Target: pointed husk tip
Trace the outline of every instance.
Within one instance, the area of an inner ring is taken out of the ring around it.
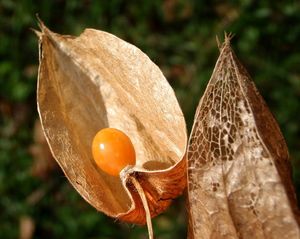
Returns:
[[[221,52],[221,50],[225,47],[230,47],[232,38],[234,37],[234,34],[230,32],[228,34],[225,30],[224,35],[224,41],[221,45],[221,43],[218,36],[216,34],[216,40],[219,51]]]

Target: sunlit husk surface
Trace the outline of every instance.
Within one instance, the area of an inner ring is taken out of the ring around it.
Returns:
[[[225,42],[221,47],[221,52],[216,64],[214,71],[197,109],[188,147],[188,168],[189,220],[189,238],[202,239],[221,238],[299,238],[299,220],[296,200],[291,178],[290,164],[286,145],[284,139],[276,122],[245,69],[239,62],[230,46],[230,38],[226,36]]]
[[[132,185],[128,174],[137,178],[144,189],[149,204],[152,217],[165,210],[173,198],[179,195],[186,186],[186,173],[184,156],[187,142],[186,127],[183,115],[173,91],[157,66],[142,52],[134,46],[108,33],[92,29],[87,29],[78,37],[65,36],[53,33],[41,23],[41,32],[37,32],[40,42],[40,62],[38,82],[38,108],[44,132],[52,152],[55,158],[71,183],[84,199],[97,209],[112,217],[122,220],[141,224],[145,223],[144,211],[140,199]],[[98,169],[92,159],[91,146],[92,140],[97,131],[106,127],[112,127],[120,129],[128,135],[132,141],[136,150],[137,165],[126,173],[122,173],[122,178],[110,176]]]

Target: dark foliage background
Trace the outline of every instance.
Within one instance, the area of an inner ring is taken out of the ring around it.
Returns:
[[[218,53],[215,36],[223,37],[223,31],[236,33],[232,43],[237,54],[252,76],[259,90],[264,97],[279,123],[288,144],[294,171],[294,180],[299,196],[300,190],[300,124],[299,120],[300,104],[300,1],[262,1],[247,0],[225,1],[187,1],[179,0],[123,1],[119,0],[101,1],[82,0],[78,1],[55,0],[51,1],[9,0],[0,0],[0,7],[0,195],[0,238],[15,238],[147,238],[146,228],[116,222],[93,209],[73,190],[60,170],[52,166],[46,166],[40,170],[36,163],[48,159],[42,152],[39,156],[32,148],[40,146],[33,142],[34,134],[34,123],[37,118],[35,96],[38,61],[37,37],[28,29],[37,27],[36,12],[49,28],[58,33],[77,35],[88,27],[104,30],[112,33],[142,49],[160,67],[175,90],[187,120],[190,130],[196,106],[211,75]],[[178,199],[166,214],[154,219],[155,233],[159,239],[185,238],[186,232],[185,207],[182,199]],[[35,228],[33,237],[30,236],[31,228]]]

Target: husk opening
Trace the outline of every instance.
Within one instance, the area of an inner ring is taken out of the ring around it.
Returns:
[[[143,181],[141,184],[148,193],[148,198],[154,198],[158,200],[166,194],[166,190],[171,190],[170,197],[166,202],[154,201],[150,205],[151,216],[155,216],[166,208],[174,197],[181,193],[185,186],[185,163],[183,159],[185,152],[187,139],[185,121],[173,91],[159,69],[147,56],[134,46],[108,33],[90,29],[85,30],[78,38],[54,34],[41,23],[42,32],[38,34],[40,39],[40,62],[38,88],[38,108],[42,124],[48,143],[55,158],[74,187],[91,205],[110,216],[137,223],[145,223],[143,211],[139,217],[134,214],[141,212],[139,200],[134,191],[124,180],[106,174],[97,168],[92,158],[91,151],[91,142],[96,132],[105,127],[115,127],[125,132],[131,139],[135,147],[137,158],[137,164],[134,168],[132,174],[138,174]],[[175,186],[172,182],[172,178],[161,180],[164,176],[175,175],[173,171],[179,169],[174,179],[181,182]],[[129,187],[124,190],[124,185]]]

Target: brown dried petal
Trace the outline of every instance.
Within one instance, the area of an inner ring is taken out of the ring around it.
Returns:
[[[134,223],[145,223],[145,213],[140,200],[131,184],[128,174],[124,173],[122,179],[108,175],[97,168],[93,161],[91,151],[91,143],[96,132],[105,127],[114,127],[122,130],[130,137],[135,147],[137,158],[137,164],[129,173],[139,180],[144,189],[150,205],[151,216],[155,216],[166,208],[174,197],[178,196],[184,188],[186,183],[185,163],[183,159],[185,153],[187,140],[185,123],[183,115],[172,89],[157,66],[142,52],[134,46],[108,33],[87,28],[79,37],[64,36],[53,33],[41,24],[42,33],[38,33],[40,40],[40,62],[38,88],[38,107],[44,132],[53,154],[69,180],[79,193],[94,207],[110,216]]]
[[[191,238],[299,238],[298,212],[294,190],[292,185],[290,165],[287,148],[284,139],[276,122],[262,98],[258,92],[246,71],[239,62],[230,46],[230,40],[227,36],[213,73],[206,90],[198,106],[188,148],[188,187],[190,214],[189,237]]]

